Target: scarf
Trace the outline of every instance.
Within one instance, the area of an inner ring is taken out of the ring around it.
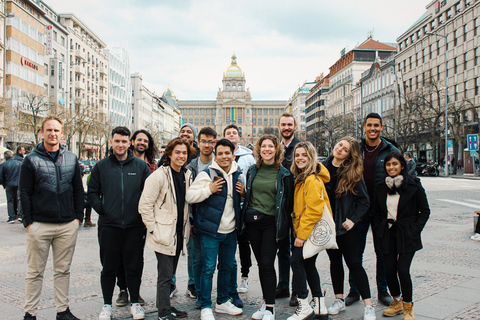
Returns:
[[[403,182],[403,178],[405,178],[401,175],[399,175],[393,178],[389,176],[388,176],[385,178],[385,182],[387,186],[389,189],[389,194],[393,194],[397,193],[397,188],[398,190],[401,186]]]

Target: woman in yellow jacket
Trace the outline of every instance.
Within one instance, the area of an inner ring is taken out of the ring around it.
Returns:
[[[295,241],[290,260],[298,295],[298,306],[295,314],[288,318],[288,320],[305,320],[315,318],[328,318],[325,306],[324,298],[322,296],[319,274],[315,266],[317,255],[307,259],[303,259],[303,244],[309,237],[314,227],[315,223],[321,219],[325,203],[331,212],[328,196],[324,184],[330,180],[330,176],[328,170],[321,164],[317,160],[317,154],[313,145],[309,142],[302,142],[297,144],[294,150],[294,161],[292,165],[291,170],[295,177],[294,210],[292,217]],[[308,304],[307,280],[313,297],[312,301]]]

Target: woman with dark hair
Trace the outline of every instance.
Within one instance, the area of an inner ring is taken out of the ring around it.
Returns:
[[[377,201],[373,211],[374,227],[384,256],[387,282],[393,301],[388,309],[384,310],[383,315],[388,316],[393,316],[403,313],[405,320],[414,320],[413,311],[413,291],[410,273],[410,268],[415,252],[422,249],[421,233],[430,215],[430,210],[425,191],[418,178],[411,177],[406,171],[406,160],[399,152],[391,152],[384,158],[384,167],[388,176],[376,188]]]
[[[274,264],[277,251],[277,241],[286,238],[288,234],[288,219],[293,209],[293,175],[281,165],[283,158],[283,148],[278,138],[270,134],[265,134],[257,141],[254,151],[257,162],[248,169],[246,181],[246,195],[242,214],[246,225],[245,229],[258,264],[259,274],[264,301],[260,309],[252,315],[252,319],[263,320],[272,320],[276,317],[274,311],[276,287],[276,276]]]
[[[345,310],[344,293],[344,272],[342,255],[358,288],[365,305],[364,320],[375,320],[375,311],[372,305],[368,277],[362,265],[362,260],[357,247],[358,229],[356,225],[366,213],[370,204],[366,187],[363,177],[363,163],[359,144],[355,138],[346,135],[335,146],[331,156],[323,162],[330,174],[330,181],[325,184],[336,227],[336,241],[339,248],[326,250],[330,260],[330,272],[336,300],[328,309],[328,313],[333,315]]]
[[[297,290],[298,296],[298,306],[294,314],[286,320],[303,320],[310,319],[314,317],[325,318],[329,318],[325,306],[325,301],[321,291],[320,277],[316,268],[316,261],[318,254],[306,259],[303,256],[303,247],[304,243],[309,237],[317,221],[321,219],[324,214],[331,214],[328,212],[324,212],[325,205],[331,210],[327,194],[324,183],[328,182],[330,178],[328,171],[322,164],[317,161],[317,153],[313,145],[309,142],[300,142],[295,146],[293,154],[294,158],[291,170],[295,177],[294,206],[294,211],[292,214],[292,221],[294,232],[294,244],[290,260],[293,276]],[[308,303],[307,281],[312,294],[312,301]]]

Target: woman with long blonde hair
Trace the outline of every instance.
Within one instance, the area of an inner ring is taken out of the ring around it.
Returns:
[[[358,252],[357,244],[358,232],[356,225],[366,213],[369,207],[369,200],[366,186],[363,180],[363,164],[359,144],[355,138],[347,136],[342,138],[335,146],[331,155],[323,162],[330,174],[330,181],[325,185],[329,197],[336,228],[336,241],[339,249],[328,249],[327,251],[330,261],[330,272],[336,300],[328,309],[328,313],[333,315],[345,310],[344,294],[344,271],[342,257],[343,257],[357,285],[365,305],[364,320],[375,320],[375,311],[372,305],[368,277],[362,265],[362,260]]]
[[[304,259],[303,254],[303,247],[304,243],[309,237],[314,227],[315,223],[321,219],[324,213],[329,214],[324,212],[325,203],[329,208],[330,206],[324,183],[329,181],[329,174],[327,168],[317,161],[317,154],[313,145],[309,142],[300,142],[295,146],[294,153],[294,159],[291,170],[295,177],[294,206],[294,211],[292,215],[292,220],[295,238],[290,261],[298,294],[298,306],[296,312],[287,320],[299,320],[310,319],[314,317],[326,319],[328,316],[324,298],[322,295],[319,275],[315,265],[318,254],[308,259]],[[310,288],[313,299],[309,304],[308,300],[307,281]]]

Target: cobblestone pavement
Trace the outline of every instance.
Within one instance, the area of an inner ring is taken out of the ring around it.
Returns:
[[[425,177],[422,181],[427,192],[432,212],[431,217],[423,233],[424,249],[418,252],[414,259],[411,272],[414,286],[414,312],[417,319],[480,319],[480,271],[480,243],[468,239],[472,235],[474,210],[480,209],[480,181],[439,177],[435,178]],[[7,217],[5,193],[0,191],[0,215],[4,218],[0,224],[0,319],[19,319],[23,318],[24,290],[24,281],[26,270],[26,251],[25,230],[20,223],[6,224]],[[101,268],[98,255],[97,228],[86,228],[80,227],[76,250],[71,270],[70,305],[72,312],[81,319],[97,319],[102,305],[102,301],[99,278]],[[156,274],[156,261],[154,253],[148,247],[145,251],[145,265],[140,295],[146,300],[147,319],[157,319],[155,310]],[[221,315],[216,315],[217,319],[251,319],[251,315],[261,304],[261,293],[256,263],[250,271],[249,292],[241,295],[245,305],[243,315],[237,317]],[[200,312],[194,308],[194,301],[185,295],[187,276],[186,257],[181,257],[178,268],[177,281],[179,292],[172,300],[172,304],[179,309],[189,311],[189,319],[200,319]],[[52,262],[50,257],[46,269],[38,319],[54,319],[56,314],[53,295]],[[371,236],[369,236],[364,262],[371,286],[372,295],[378,318],[382,318],[381,311],[386,308],[376,303],[375,262]],[[327,304],[333,303],[333,293],[329,272],[328,256],[324,252],[319,255],[317,263],[323,288],[326,292]],[[357,303],[330,319],[361,319],[363,315],[363,303]],[[276,318],[281,320],[293,313],[294,308],[288,306],[288,298],[277,300],[276,311]],[[127,307],[120,308],[114,307],[115,319],[132,319]],[[392,319],[403,319],[400,315]],[[348,290],[347,281],[344,290]],[[217,293],[213,292],[213,301]]]

